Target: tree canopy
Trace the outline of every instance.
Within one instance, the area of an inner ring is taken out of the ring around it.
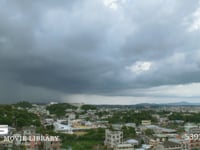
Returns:
[[[32,104],[26,101],[23,101],[19,102],[15,104],[14,105],[14,106],[24,108],[31,108],[32,106]]]
[[[66,109],[74,109],[78,108],[74,106],[67,103],[58,103],[60,104],[55,104],[47,106],[47,108],[45,109],[49,110],[50,114],[55,114],[59,117],[64,116],[66,112]]]

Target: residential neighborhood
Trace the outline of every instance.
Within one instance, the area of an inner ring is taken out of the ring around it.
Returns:
[[[9,107],[11,112],[15,110],[29,113],[35,117],[35,119],[32,118],[29,127],[24,122],[20,122],[21,118],[16,116],[11,120],[11,124],[8,124],[8,135],[1,135],[0,147],[4,149],[13,150],[11,149],[41,150],[68,150],[87,149],[86,146],[93,150],[172,150],[191,150],[200,149],[200,110],[199,106],[159,106],[159,108],[155,108],[151,106],[140,108],[136,106],[108,106],[94,105],[65,103],[33,104],[26,102],[22,102],[10,106],[0,106],[2,111],[5,107]],[[5,140],[5,136],[24,137],[22,136],[39,137],[41,138],[37,141],[33,140],[21,140],[17,139],[13,140]],[[0,111],[1,115],[1,123],[6,122],[6,118],[9,119],[10,112]],[[51,141],[42,141],[41,137],[48,138],[58,135],[59,139]],[[191,110],[192,107],[192,112],[187,110]]]

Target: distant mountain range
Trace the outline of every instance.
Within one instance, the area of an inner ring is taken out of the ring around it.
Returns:
[[[129,108],[141,108],[150,107],[154,108],[166,106],[200,106],[200,102],[198,103],[189,102],[185,101],[179,101],[181,102],[167,103],[143,103],[133,104],[125,105],[127,104],[122,105],[118,104],[98,104],[94,106],[99,107],[103,107],[116,108],[120,108],[124,107]],[[42,103],[36,103],[40,105],[42,104],[43,106],[45,103],[44,104]],[[87,104],[90,105],[95,105],[93,104]],[[69,104],[71,105],[70,102]]]
[[[181,105],[182,106],[187,105],[185,106],[190,105],[200,105],[200,103],[192,103],[184,101],[180,101],[182,102],[170,103],[166,103],[169,105],[173,105],[180,106]]]
[[[160,104],[156,103],[140,103],[135,105],[138,106],[146,106],[144,105],[148,106],[146,105],[152,106],[156,106],[154,105],[160,106],[164,106],[162,105],[167,106],[198,106],[199,105],[200,107],[200,103],[192,103],[184,101],[180,101],[182,102],[167,103],[158,103]]]
[[[109,108],[140,108],[138,109],[143,108],[152,108],[167,107],[172,107],[170,106],[174,107],[172,106],[176,107],[183,106],[187,107],[188,105],[188,107],[191,106],[193,107],[200,106],[200,103],[192,103],[184,101],[179,101],[181,102],[167,103],[144,103],[125,105],[94,105],[98,108],[106,107]]]

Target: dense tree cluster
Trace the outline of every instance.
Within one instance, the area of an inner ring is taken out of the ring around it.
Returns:
[[[185,122],[189,122],[200,123],[200,113],[194,113],[186,114],[179,112],[174,112],[173,114],[169,116],[169,119],[172,120],[183,120]]]
[[[79,150],[84,150],[88,149],[93,150],[99,149],[103,150],[106,148],[103,146],[103,142],[105,138],[105,129],[99,128],[98,129],[94,129],[88,130],[86,134],[84,135],[78,135],[72,134],[74,135],[58,133],[53,133],[50,135],[56,134],[54,135],[59,136],[62,141],[62,144],[64,148],[68,148],[69,150],[70,146],[72,149]]]
[[[1,124],[5,124],[10,126],[14,126],[15,127],[20,128],[24,126],[28,126],[33,125],[38,126],[42,125],[40,124],[40,120],[39,118],[36,114],[30,113],[26,110],[25,109],[23,110],[19,110],[14,107],[15,106],[9,105],[0,105],[0,122]]]
[[[46,109],[50,111],[51,114],[55,114],[59,117],[64,116],[66,112],[66,109],[74,109],[78,108],[74,106],[66,103],[58,103],[60,104],[56,104],[47,106],[47,108]]]
[[[139,112],[129,111],[124,112],[118,111],[116,111],[113,116],[112,118],[109,118],[109,122],[112,123],[128,123],[133,122],[137,124],[137,125],[141,124],[141,121],[144,120],[151,120],[152,122],[156,122],[157,120],[153,117],[152,116],[152,112],[150,111],[143,111]]]
[[[135,128],[131,127],[129,127],[123,126],[122,128],[123,134],[123,138],[126,139],[131,138],[135,138],[136,137],[136,133]]]
[[[19,102],[13,105],[16,107],[27,108],[31,108],[32,106],[32,104],[26,101],[23,101]]]
[[[81,109],[86,110],[96,110],[98,108],[94,105],[83,105],[82,104]]]
[[[151,129],[146,129],[145,131],[145,135],[150,136],[152,136],[154,133],[155,132]]]

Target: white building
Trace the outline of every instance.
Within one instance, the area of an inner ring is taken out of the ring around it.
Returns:
[[[136,128],[136,124],[134,123],[126,123],[125,126],[128,127]]]
[[[105,134],[105,139],[104,143],[107,147],[112,148],[113,148],[117,145],[122,143],[123,137],[123,132],[121,131],[113,131],[106,129]]]
[[[130,144],[119,144],[115,146],[114,145],[114,150],[134,150],[134,146]]]
[[[76,119],[76,114],[74,113],[70,113],[69,115],[68,113],[68,118],[72,120]]]
[[[152,147],[152,145],[144,144],[142,144],[142,148],[146,150],[150,150]]]
[[[130,139],[124,142],[124,143],[133,145],[134,146],[139,145],[139,144],[138,140],[132,139]]]
[[[122,130],[120,129],[124,126],[121,124],[112,124],[112,128],[115,130]]]
[[[151,124],[151,120],[142,120],[141,124],[144,126],[152,125]]]
[[[73,133],[69,120],[68,121],[68,125],[64,124],[63,125],[61,120],[59,120],[53,123],[55,132],[62,132],[66,133],[73,134]]]
[[[186,132],[190,132],[188,131],[192,128],[198,128],[198,125],[197,125],[193,123],[186,123],[184,126],[184,128]]]
[[[44,121],[44,123],[46,126],[49,125],[53,125],[54,119],[50,118],[46,118]]]
[[[59,103],[57,102],[50,102],[49,106],[50,105],[54,105]]]

